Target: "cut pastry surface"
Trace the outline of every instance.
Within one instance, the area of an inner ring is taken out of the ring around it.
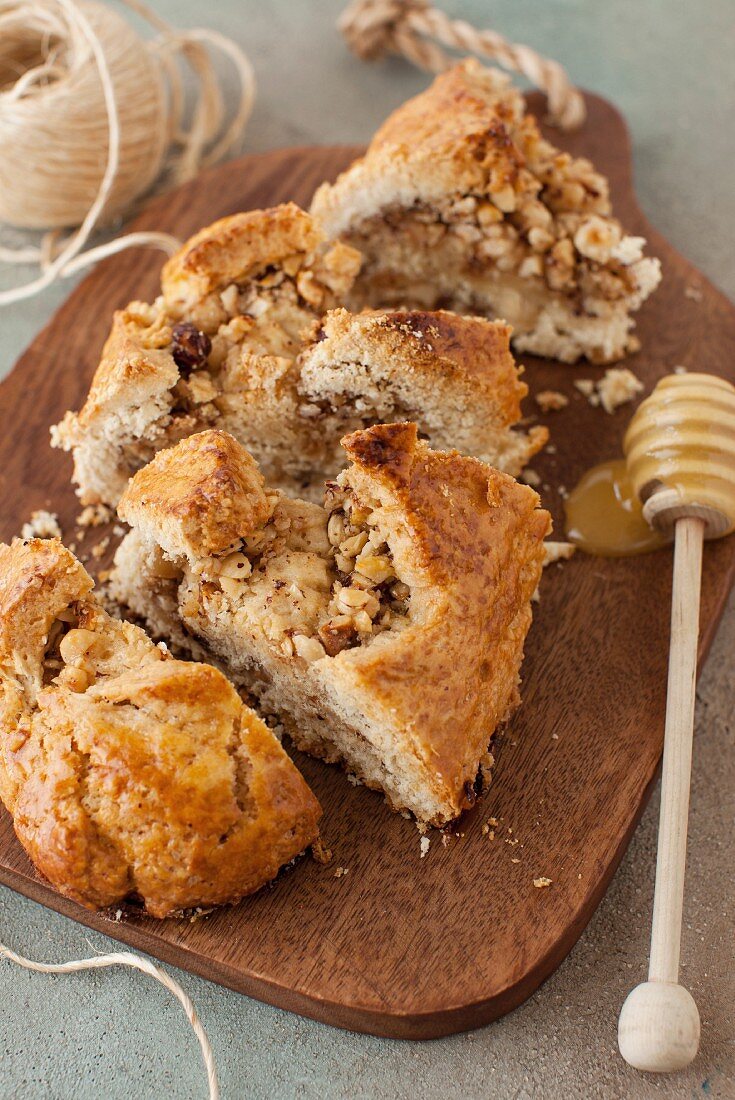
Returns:
[[[340,440],[344,434],[376,424],[404,420],[415,422],[422,437],[435,449],[458,449],[516,477],[549,438],[547,428],[538,425],[527,431],[513,429],[522,418],[521,401],[528,391],[510,351],[510,327],[504,323],[442,311],[350,312],[343,309],[328,312],[298,359],[299,390],[304,400],[302,415],[311,410],[323,449],[320,481],[324,481],[345,463]]]
[[[136,896],[153,916],[162,917],[187,909],[234,902],[262,886],[318,836],[319,804],[273,734],[242,701],[222,673],[209,666],[179,661],[151,642],[139,627],[110,618],[92,592],[93,582],[76,558],[57,541],[33,539],[0,546],[0,797],[12,815],[17,837],[40,872],[63,894],[90,908],[106,907]]]
[[[217,430],[195,435],[159,455],[132,479],[118,510],[133,529],[117,550],[110,594],[144,619],[152,632],[187,650],[212,652],[232,676],[256,696],[260,710],[279,719],[298,747],[330,762],[339,762],[368,785],[384,791],[392,807],[438,825],[452,819],[475,800],[474,782],[493,733],[518,705],[518,676],[550,520],[533,491],[474,458],[429,450],[411,423],[362,429],[343,440],[351,465],[327,486],[324,508],[268,489],[242,445]]]
[[[133,303],[117,314],[85,406],[78,414],[68,413],[52,434],[54,443],[74,453],[74,476],[83,502],[116,504],[131,475],[161,449],[210,426],[227,430],[254,454],[271,484],[320,498],[324,479],[334,474],[344,458],[338,442],[343,434],[382,420],[412,419],[436,446],[456,446],[516,475],[546,439],[546,430],[510,431],[521,417],[520,400],[526,391],[509,350],[508,326],[449,314],[393,314],[382,318],[349,315],[344,309],[321,314],[346,294],[359,262],[357,252],[337,244],[326,250],[309,216],[291,206],[226,218],[198,234],[163,269],[163,297],[153,304]]]
[[[73,452],[77,492],[84,504],[117,502],[131,474],[163,447],[211,425],[222,425],[260,444],[259,456],[275,479],[298,475],[304,464],[293,363],[305,332],[326,310],[342,302],[361,262],[358,253],[345,245],[327,243],[309,216],[292,203],[274,208],[234,215],[214,223],[191,238],[163,268],[161,296],[152,304],[136,302],[117,312],[86,402],[79,413],[70,412],[52,431],[52,444]]]
[[[660,282],[660,262],[642,256],[643,238],[628,236],[611,212],[607,182],[587,160],[562,153],[541,136],[535,119],[526,113],[523,97],[500,72],[468,59],[438,76],[427,91],[402,105],[378,130],[366,153],[332,184],[321,185],[310,209],[328,235],[358,247],[365,259],[350,300],[352,307],[406,306],[429,309],[444,305],[455,310],[503,317],[513,326],[515,349],[574,363],[580,356],[599,363],[617,360],[637,346],[631,316]]]

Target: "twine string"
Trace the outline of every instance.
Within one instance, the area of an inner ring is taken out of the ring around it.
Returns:
[[[206,1069],[209,1093],[209,1100],[219,1100],[219,1087],[213,1052],[206,1032],[197,1014],[194,1004],[180,985],[164,970],[140,955],[128,952],[111,953],[59,964],[42,963],[22,957],[4,945],[0,943],[0,956],[28,970],[49,974],[62,974],[121,965],[135,969],[153,978],[165,987],[181,1004],[191,1027],[198,1039],[204,1064]]]
[[[94,195],[76,229],[63,239],[57,229],[45,234],[39,247],[0,247],[0,262],[8,264],[37,263],[41,273],[26,284],[0,292],[0,306],[36,295],[60,277],[70,275],[128,247],[158,247],[170,255],[181,244],[173,235],[153,232],[128,234],[86,251],[82,251],[108,211],[111,198],[125,211],[138,196],[141,183],[134,169],[120,162],[124,137],[133,143],[143,171],[153,165],[155,179],[166,152],[169,160],[158,189],[181,183],[228,155],[240,141],[255,102],[255,78],[247,55],[230,39],[206,28],[180,32],[165,22],[141,0],[119,0],[158,32],[158,38],[145,42],[126,24],[121,36],[118,17],[101,4],[71,0],[0,0],[0,62],[9,72],[21,70],[11,87],[0,87],[0,136],[4,150],[6,176],[22,181],[12,192],[5,186],[2,205],[6,221],[17,226],[38,224],[39,212],[58,193],[59,181],[46,163],[78,164],[79,197],[65,188],[64,201],[84,203],[96,165],[89,166],[90,148],[107,147],[106,163]],[[81,86],[88,96],[100,96],[105,118],[104,132],[92,133],[88,117],[68,118],[66,131],[45,133],[48,107],[63,113],[66,101],[78,97]],[[240,89],[237,105],[227,124],[220,80],[209,48],[222,52],[233,63]],[[28,132],[29,124],[45,134],[32,164],[26,156],[14,171],[12,133]],[[136,107],[141,93],[141,50],[146,57],[152,99],[160,101],[160,111],[143,119]],[[180,63],[183,58],[195,74],[198,90],[188,126]],[[33,35],[41,36],[40,62],[23,66]],[[99,85],[89,86],[90,65]]]
[[[454,62],[447,49],[478,55],[524,76],[547,95],[550,119],[562,129],[569,130],[579,127],[585,119],[584,100],[560,64],[544,57],[529,46],[511,43],[495,30],[479,30],[462,20],[454,20],[425,0],[353,0],[340,18],[338,25],[353,52],[368,62],[390,53],[405,57],[419,68],[438,73]]]

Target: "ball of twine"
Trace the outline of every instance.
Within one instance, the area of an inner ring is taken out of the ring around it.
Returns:
[[[120,0],[159,32],[155,39],[144,40],[126,19],[98,0],[0,0],[0,222],[17,228],[49,230],[39,247],[0,248],[0,261],[15,263],[39,262],[42,274],[28,284],[0,293],[0,305],[32,296],[55,280],[128,246],[150,244],[171,253],[180,243],[170,235],[157,233],[130,234],[81,254],[94,230],[119,218],[164,175],[164,186],[179,184],[225,156],[239,143],[254,102],[255,82],[248,58],[233,41],[211,30],[175,31],[139,0]],[[214,46],[233,61],[241,87],[238,105],[229,121],[225,118],[220,79],[206,47]],[[187,62],[197,78],[197,94],[187,122],[181,60]],[[74,231],[62,238],[61,230],[70,228]]]

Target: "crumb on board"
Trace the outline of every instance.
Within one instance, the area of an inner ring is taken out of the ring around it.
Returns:
[[[530,467],[526,467],[521,474],[521,479],[523,482],[531,487],[536,488],[541,484],[541,479],[538,473]]]
[[[112,519],[114,514],[113,510],[106,505],[103,504],[87,505],[76,518],[76,522],[77,526],[82,528],[89,527],[96,527],[106,523]]]
[[[494,840],[496,835],[495,830],[499,827],[500,823],[499,819],[490,816],[482,826],[482,834],[488,836],[489,840]]]
[[[105,554],[110,542],[110,537],[105,537],[92,547],[91,552],[92,558],[99,559]]]
[[[673,373],[678,375],[682,375],[688,373],[687,368],[683,365],[676,365],[673,369]]]
[[[543,543],[545,555],[543,563],[543,569],[549,565],[560,561],[570,559],[576,551],[576,546],[570,542],[549,540]]]
[[[574,385],[581,394],[591,399],[594,395],[595,385],[594,380],[590,379],[574,379]],[[598,399],[590,403],[599,404]]]
[[[561,410],[567,406],[569,402],[568,398],[561,392],[553,390],[544,390],[537,393],[534,399],[540,410],[544,413]]]
[[[324,845],[320,836],[311,846],[311,854],[315,861],[324,865],[328,864],[332,859],[332,851]]]
[[[349,868],[341,866],[335,869],[333,877],[337,878],[341,878],[349,873]]]
[[[425,836],[428,831],[428,826],[424,821],[415,820],[414,823],[420,835]]]
[[[428,854],[431,842],[430,838],[427,836],[421,836],[420,841],[420,858],[422,859]]]
[[[355,775],[351,773],[347,773],[346,776],[348,782],[354,787],[358,787],[363,785],[363,781]]]
[[[552,880],[544,875],[533,880],[533,886],[538,889],[549,888],[552,884]]]
[[[703,293],[700,288],[693,286],[687,286],[684,291],[685,297],[694,301],[701,301],[703,297]]]
[[[62,532],[57,515],[41,508],[31,513],[30,520],[22,525],[21,537],[25,539],[36,538],[62,538]]]
[[[512,857],[510,861],[513,864],[518,864],[521,862],[520,858],[516,857]]]
[[[630,369],[611,367],[606,370],[604,376],[596,383],[590,379],[578,379],[574,381],[575,388],[587,398],[590,405],[594,407],[601,406],[608,414],[612,414],[618,407],[633,400],[644,388],[643,384]]]

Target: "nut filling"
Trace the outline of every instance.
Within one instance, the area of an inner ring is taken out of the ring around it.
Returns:
[[[353,647],[386,630],[399,625],[398,620],[406,616],[409,604],[410,590],[396,575],[392,554],[379,528],[377,514],[358,502],[349,488],[340,486],[339,482],[328,482],[324,505],[329,514],[327,533],[338,576],[334,584],[328,610],[329,618],[319,627],[319,636],[327,653],[332,656],[344,649]]]
[[[488,197],[468,194],[434,207],[417,202],[410,208],[392,207],[356,226],[350,236],[351,243],[370,257],[363,270],[363,278],[379,277],[384,268],[385,249],[374,247],[377,239],[385,239],[395,251],[398,234],[423,252],[440,250],[452,268],[472,277],[490,271],[517,276],[551,292],[561,292],[587,314],[599,314],[604,303],[620,301],[635,309],[649,290],[651,260],[643,258],[641,238],[624,237],[619,221],[610,216],[605,183],[584,161],[576,178],[550,182],[537,198],[532,192],[520,198],[509,186]]]
[[[96,632],[79,627],[80,615],[73,605],[59,614],[49,628],[42,668],[44,685],[55,683],[61,684],[76,693],[82,693],[95,682],[96,673],[94,664],[89,660],[89,656],[101,639]]]
[[[258,624],[288,659],[297,656],[309,663],[367,643],[386,630],[401,628],[406,622],[411,590],[396,575],[392,554],[379,527],[378,513],[362,505],[349,488],[336,481],[327,482],[324,509],[288,499],[277,493],[270,493],[271,515],[261,528],[240,540],[221,555],[204,559],[195,568],[201,579],[218,587],[239,609],[259,611]]]

